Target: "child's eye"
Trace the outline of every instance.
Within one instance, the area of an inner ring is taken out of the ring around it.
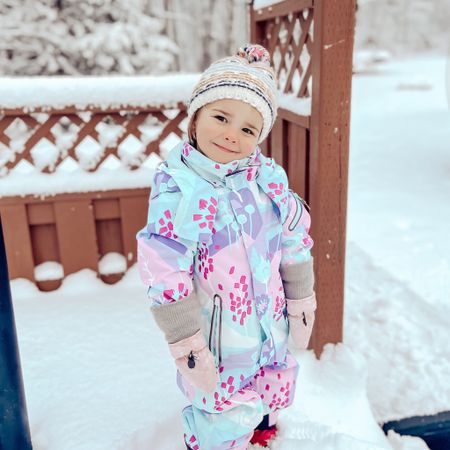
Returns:
[[[213,117],[215,117],[215,118],[221,122],[227,121],[226,120],[226,118],[225,117],[220,115],[217,115]]]
[[[244,128],[243,131],[248,134],[253,135],[254,135],[253,131],[247,128]]]

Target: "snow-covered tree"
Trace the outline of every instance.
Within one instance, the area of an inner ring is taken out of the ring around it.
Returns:
[[[3,0],[0,4],[0,73],[5,74],[36,75],[77,74],[108,74],[162,73],[173,69],[178,48],[162,31],[163,25],[160,20],[143,12],[143,0],[24,0],[21,7],[12,0]]]
[[[167,35],[176,43],[180,50],[177,56],[177,70],[194,71],[202,70],[213,61],[235,52],[238,46],[242,45],[249,40],[248,11],[249,6],[247,0],[231,0],[227,1],[217,0],[148,0],[152,5],[152,11],[156,16],[167,20]]]
[[[137,74],[160,73],[177,70],[188,71],[198,71],[204,69],[211,61],[235,51],[236,47],[248,40],[248,5],[246,0],[75,0],[0,0],[0,74],[6,75],[111,74]]]

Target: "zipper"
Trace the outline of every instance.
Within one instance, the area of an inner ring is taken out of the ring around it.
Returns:
[[[222,326],[222,299],[219,294],[215,294],[213,298],[213,309],[209,337],[209,349],[214,355],[215,359],[218,358],[218,366],[220,366],[222,359],[221,348]],[[212,345],[213,329],[215,337],[216,341],[218,341],[214,347],[218,351],[213,353]],[[218,334],[216,329],[217,327],[217,315],[219,315],[218,324],[219,329]]]
[[[290,190],[296,202],[296,210],[293,218],[288,226],[289,231],[293,231],[295,229],[303,214],[303,206],[309,212],[310,212],[310,208],[306,201],[297,194],[291,190]]]

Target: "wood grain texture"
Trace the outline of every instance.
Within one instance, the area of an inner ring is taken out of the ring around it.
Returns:
[[[30,234],[27,217],[26,208],[24,204],[16,205],[0,205],[0,212],[2,219],[3,228],[10,280],[19,277],[35,281],[34,274],[34,260],[32,252],[32,248]]]
[[[325,343],[342,341],[343,334],[344,282],[348,173],[349,134],[353,43],[355,20],[355,0],[342,0],[338,2],[323,0],[314,2],[315,10],[313,65],[313,81],[310,160],[310,204],[313,218],[312,234],[315,244],[313,251],[315,258],[316,289],[318,304],[316,323],[313,334],[312,343],[315,350],[320,353]]]
[[[63,201],[55,203],[55,211],[58,243],[61,260],[66,275],[76,272],[82,269],[88,268],[98,272],[98,253],[95,224],[92,203],[88,200],[81,200],[79,201]]]

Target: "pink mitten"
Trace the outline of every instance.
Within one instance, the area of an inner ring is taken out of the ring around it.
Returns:
[[[196,334],[180,341],[169,345],[170,351],[175,360],[175,363],[182,376],[195,387],[206,392],[212,393],[215,389],[219,380],[219,376],[215,364],[214,358],[200,329]]]
[[[301,299],[287,299],[287,307],[290,330],[295,346],[299,348],[305,349],[308,347],[309,341],[311,336],[315,318],[315,311],[317,307],[315,292],[308,297]]]

